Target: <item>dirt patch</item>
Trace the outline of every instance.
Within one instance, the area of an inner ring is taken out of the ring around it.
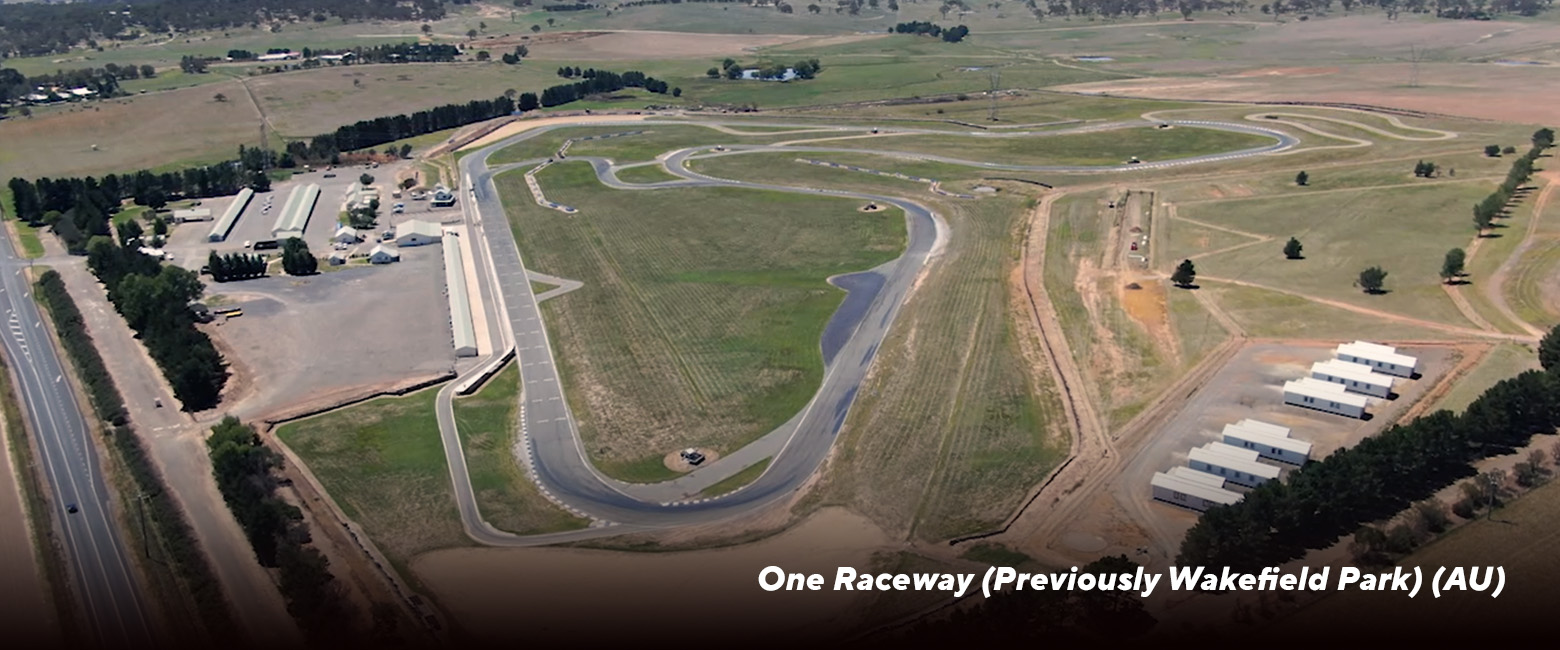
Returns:
[[[623,115],[582,115],[521,120],[511,122],[464,146],[459,150],[474,150],[501,141],[506,138],[528,130],[550,126],[585,124],[608,122],[636,121],[645,119],[647,116]]]
[[[1119,293],[1119,299],[1126,313],[1147,331],[1161,352],[1169,359],[1177,359],[1179,347],[1170,326],[1166,291],[1163,282],[1146,275],[1140,277],[1128,278]],[[1140,287],[1136,289],[1129,288],[1133,286]]]
[[[1240,77],[1269,76],[1295,77],[1329,75],[1340,72],[1340,68],[1336,67],[1277,67],[1252,70],[1239,73],[1231,76]]]
[[[664,466],[673,471],[681,473],[691,472],[698,467],[685,460],[682,456],[683,449],[667,453],[663,459]],[[700,464],[712,463],[719,459],[720,455],[716,450],[709,448],[694,448],[694,450],[706,457]]]
[[[425,554],[413,560],[412,569],[467,634],[486,641],[560,640],[588,632],[594,640],[606,635],[642,635],[646,630],[671,629],[694,617],[699,635],[736,634],[745,639],[770,633],[825,639],[853,623],[849,611],[863,612],[870,596],[854,592],[763,592],[756,584],[758,573],[771,564],[787,571],[833,575],[837,567],[850,566],[867,571],[874,555],[892,541],[872,521],[843,509],[823,509],[796,528],[758,543],[706,551],[639,554],[581,549],[446,549]],[[516,612],[524,612],[533,625],[515,625]]]
[[[884,210],[885,208],[875,203],[869,203],[859,208],[859,212],[876,212]]]

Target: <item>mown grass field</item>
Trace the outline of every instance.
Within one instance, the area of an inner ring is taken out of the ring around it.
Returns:
[[[1031,357],[1021,341],[1034,333],[1025,328],[1027,315],[1014,307],[1010,270],[1018,254],[1016,233],[1030,202],[1022,197],[1001,197],[972,202],[936,202],[954,234],[934,273],[928,275],[905,306],[879,350],[873,370],[849,415],[820,503],[844,503],[870,517],[892,534],[934,541],[991,528],[1012,513],[1025,493],[1065,457],[1068,442],[1055,389],[1040,359]]]
[[[666,171],[658,164],[652,164],[617,170],[616,175],[623,182],[644,184],[675,180],[681,178]]]
[[[1112,165],[1125,163],[1133,155],[1144,161],[1158,161],[1258,147],[1272,143],[1272,139],[1242,133],[1190,128],[1159,129],[1148,127],[1073,134],[995,138],[946,135],[900,135],[829,142],[820,146],[888,150],[941,155],[966,160],[1029,165]]]
[[[484,519],[500,529],[518,534],[534,534],[579,529],[589,525],[589,521],[566,512],[545,499],[517,461],[514,450],[518,440],[519,370],[512,362],[475,394],[454,400],[453,409],[466,458],[471,482]]]
[[[452,493],[448,468],[433,412],[437,386],[402,397],[385,397],[279,427],[275,434],[303,460],[346,515],[364,527],[383,553],[403,570],[413,556],[429,550],[470,544],[461,528]]]
[[[1456,336],[1439,330],[1404,324],[1314,302],[1302,297],[1259,288],[1219,283],[1200,279],[1198,291],[1207,292],[1249,336],[1267,338],[1352,339],[1375,338],[1387,340],[1446,340]]]
[[[520,173],[503,174],[497,178],[529,268],[585,282],[584,288],[542,304],[567,391],[591,459],[606,473],[627,480],[656,480],[669,474],[660,461],[670,450],[691,446],[710,447],[727,454],[795,415],[816,389],[823,373],[819,340],[824,325],[845,295],[825,282],[830,275],[866,269],[898,256],[904,247],[904,216],[897,211],[859,213],[855,201],[727,188],[613,191],[600,187],[588,165],[563,162],[537,175],[547,196],[581,210],[572,218],[533,205]]]
[[[1447,324],[1472,327],[1441,288],[1439,272],[1446,250],[1468,247],[1474,232],[1468,208],[1494,189],[1491,181],[1406,186],[1390,189],[1307,192],[1304,187],[1283,195],[1179,205],[1179,216],[1275,238],[1279,246],[1258,245],[1205,257],[1196,262],[1199,275],[1241,280]],[[1388,272],[1385,295],[1368,295],[1354,286],[1361,269],[1378,265]],[[1303,243],[1305,260],[1284,260],[1281,243],[1293,236]]]
[[[971,168],[939,163],[914,161],[872,154],[797,152],[758,153],[722,156],[693,160],[689,162],[690,169],[717,177],[796,185],[876,192],[913,197],[936,197],[928,190],[928,184],[875,174],[838,169],[802,162],[798,160],[818,160],[858,166],[864,168],[948,181],[975,177],[978,171]]]
[[[489,162],[494,165],[533,159],[553,157],[566,141],[574,139],[565,156],[595,156],[609,158],[620,164],[653,160],[657,155],[681,148],[727,144],[760,144],[809,137],[805,135],[790,135],[783,133],[767,133],[751,135],[739,135],[722,132],[705,126],[690,125],[642,124],[628,123],[610,126],[559,128],[537,135],[494,153]],[[591,140],[581,140],[586,137],[628,133],[641,130],[640,134]]]
[[[1537,360],[1530,349],[1516,344],[1501,344],[1493,347],[1473,369],[1459,379],[1450,391],[1435,405],[1435,409],[1445,409],[1460,413],[1470,404],[1494,384],[1529,370],[1540,369]]]

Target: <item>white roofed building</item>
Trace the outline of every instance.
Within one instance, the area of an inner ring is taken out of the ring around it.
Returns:
[[[1312,447],[1310,443],[1288,437],[1288,429],[1248,419],[1225,426],[1222,433],[1222,441],[1228,445],[1257,452],[1261,457],[1301,466],[1308,461]]]
[[[1150,481],[1152,494],[1155,499],[1201,512],[1217,505],[1231,505],[1241,500],[1243,495],[1223,488],[1225,479],[1182,467],[1176,467],[1167,472],[1156,472]]]
[[[1280,472],[1280,468],[1258,462],[1259,452],[1234,446],[1219,442],[1210,442],[1189,452],[1187,466],[1192,469],[1217,476],[1239,485],[1253,487],[1277,478]]]
[[[444,233],[441,225],[431,222],[413,219],[397,224],[395,231],[395,245],[403,247],[424,245],[440,242]]]
[[[1306,377],[1284,383],[1284,403],[1319,410],[1326,412],[1358,418],[1364,418],[1369,401],[1366,397],[1348,392],[1343,386],[1310,377]]]
[[[1330,359],[1325,361],[1314,363],[1311,369],[1311,377],[1340,385],[1349,391],[1382,398],[1391,397],[1394,381],[1391,376],[1376,372],[1367,366],[1339,359]]]
[[[1411,378],[1415,375],[1417,367],[1417,358],[1397,353],[1394,347],[1362,341],[1340,344],[1335,351],[1335,356],[1340,360],[1370,367],[1374,371],[1396,376]]]

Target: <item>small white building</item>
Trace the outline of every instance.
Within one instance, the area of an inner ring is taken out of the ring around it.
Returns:
[[[1192,469],[1217,476],[1239,485],[1253,487],[1277,478],[1281,468],[1259,462],[1259,453],[1254,450],[1249,450],[1219,442],[1210,442],[1189,452],[1187,466]]]
[[[1361,395],[1349,393],[1343,386],[1309,377],[1306,377],[1284,383],[1284,403],[1351,417],[1364,418],[1369,399]]]
[[[1378,372],[1401,377],[1413,378],[1417,367],[1417,358],[1397,353],[1394,347],[1362,341],[1340,344],[1335,351],[1335,355],[1339,360],[1364,365]]]
[[[1151,479],[1152,496],[1156,499],[1202,512],[1216,505],[1231,505],[1241,500],[1243,495],[1223,488],[1224,479],[1181,467],[1176,467],[1167,472],[1156,472]]]
[[[425,245],[441,242],[443,230],[439,224],[415,219],[402,222],[396,226],[395,235],[395,244],[401,247]]]
[[[398,251],[380,244],[375,246],[371,251],[369,257],[370,264],[387,264],[399,261],[400,256]]]
[[[1311,377],[1343,386],[1349,391],[1386,399],[1391,396],[1394,382],[1391,376],[1372,371],[1370,367],[1338,359],[1331,359],[1315,363],[1311,369]]]
[[[212,211],[208,208],[192,208],[188,209],[175,210],[173,213],[174,220],[179,223],[199,221],[208,221],[212,219]]]
[[[1287,428],[1270,425],[1253,420],[1244,421],[1226,425],[1222,433],[1222,441],[1226,444],[1236,447],[1257,452],[1261,457],[1296,465],[1302,465],[1308,462],[1312,444],[1289,437]],[[1273,430],[1282,430],[1281,434]]]
[[[332,238],[333,243],[354,244],[363,242],[363,237],[357,229],[350,226],[342,225],[336,231]]]

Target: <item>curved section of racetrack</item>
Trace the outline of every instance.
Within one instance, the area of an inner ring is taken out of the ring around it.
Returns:
[[[590,157],[570,157],[590,163],[601,183],[616,190],[651,190],[680,187],[728,187],[843,197],[896,206],[906,214],[908,243],[902,256],[879,267],[839,278],[847,296],[820,343],[828,351],[822,384],[804,409],[771,433],[707,466],[675,480],[651,485],[629,484],[603,475],[588,461],[567,403],[538,306],[493,179],[497,173],[547,162],[541,159],[490,167],[487,159],[500,149],[570,124],[536,128],[485,146],[460,158],[461,190],[479,264],[486,267],[484,292],[497,353],[475,373],[498,366],[512,350],[521,374],[522,461],[541,490],[556,503],[595,522],[585,530],[541,535],[517,535],[496,529],[481,518],[455,426],[451,397],[472,381],[453,382],[438,394],[437,414],[464,530],[477,542],[498,546],[533,546],[634,532],[716,522],[754,511],[790,496],[817,471],[833,444],[881,342],[926,262],[940,252],[948,232],[946,223],[926,205],[903,198],[851,191],[776,185],[717,178],[690,171],[685,164],[690,159],[768,152],[840,152],[893,155],[989,169],[1064,173],[1119,172],[1212,162],[1278,152],[1294,146],[1299,141],[1283,131],[1236,123],[1178,120],[1169,124],[1261,135],[1276,141],[1265,147],[1172,160],[1108,166],[1037,166],[984,162],[885,150],[828,148],[805,144],[743,145],[682,149],[661,156],[661,166],[681,179],[649,184],[628,184],[617,179],[612,161]],[[689,496],[765,458],[772,458],[765,472],[750,484],[720,497],[697,499]],[[1082,132],[1148,126],[1151,122],[1131,121],[1036,132],[979,133],[979,137],[1040,137]],[[785,126],[842,133],[867,132],[867,128],[768,123],[760,126]],[[662,120],[623,121],[633,125],[676,124],[725,128],[723,123]],[[945,130],[892,129],[893,133],[951,134]]]

